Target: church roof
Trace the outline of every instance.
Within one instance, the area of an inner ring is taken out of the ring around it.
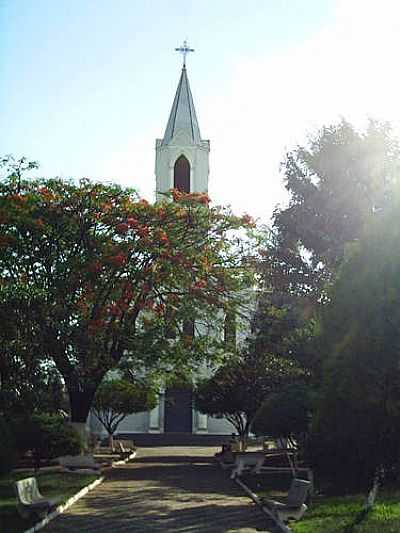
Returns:
[[[181,75],[170,114],[162,144],[169,144],[178,133],[188,141],[188,144],[200,144],[201,140],[199,127],[197,119],[192,96],[185,66],[184,65]]]

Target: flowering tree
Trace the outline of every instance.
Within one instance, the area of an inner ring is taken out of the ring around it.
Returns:
[[[15,168],[0,184],[0,305],[7,307],[8,300],[1,293],[22,289],[35,300],[35,312],[26,317],[34,326],[38,357],[54,361],[64,380],[69,395],[72,422],[85,422],[97,388],[108,371],[116,366],[124,355],[129,354],[137,366],[185,364],[200,356],[189,337],[179,334],[184,320],[214,321],[218,310],[229,306],[234,294],[250,277],[242,266],[242,249],[233,231],[248,226],[248,221],[234,216],[226,209],[209,207],[208,195],[171,192],[172,197],[153,205],[138,197],[134,190],[83,180],[78,183],[56,179],[23,180]],[[165,333],[170,326],[176,329],[177,337],[172,350]]]

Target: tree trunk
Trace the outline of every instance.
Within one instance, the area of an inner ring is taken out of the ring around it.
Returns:
[[[383,480],[384,474],[383,467],[378,467],[374,475],[372,486],[369,492],[365,503],[364,510],[365,512],[369,512],[373,507],[375,503],[379,488]]]
[[[33,453],[34,471],[35,473],[39,472],[40,467],[41,463],[41,456],[39,452],[38,451]]]
[[[239,433],[239,451],[242,452],[246,451],[247,447],[248,435],[248,431],[245,430],[245,431]]]
[[[70,424],[78,434],[79,434],[82,445],[82,449],[81,453],[87,453],[89,448],[88,442],[89,440],[89,433],[87,428],[86,423],[78,422],[72,422],[71,420]]]
[[[252,421],[249,416],[246,416],[245,422],[240,433],[240,443],[241,451],[246,451],[248,443],[249,435]]]
[[[71,424],[77,431],[81,437],[84,451],[86,451],[88,447],[88,433],[86,427],[86,423],[96,390],[95,388],[91,388],[83,390],[69,389],[70,406],[71,414]]]
[[[235,413],[231,415],[226,416],[227,420],[233,425],[236,430],[238,437],[237,442],[239,446],[239,451],[241,452],[246,450],[247,446],[247,442],[249,430],[249,424],[247,419],[245,420],[242,414]]]
[[[69,393],[71,414],[71,422],[76,423],[86,423],[92,403],[96,390],[95,388],[92,388],[83,390],[69,389]]]

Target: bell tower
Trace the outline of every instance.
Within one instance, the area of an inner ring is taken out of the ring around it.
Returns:
[[[183,65],[177,89],[163,138],[156,140],[156,157],[155,166],[157,199],[162,199],[162,194],[174,188],[189,193],[193,192],[208,193],[209,159],[210,144],[208,140],[201,139],[200,131],[187,74],[186,63],[186,54],[193,51],[184,40],[183,45],[175,50],[183,54]],[[155,415],[157,419],[160,430],[169,433],[204,433],[208,432],[207,416],[197,412],[193,407],[192,386],[171,385],[164,390],[161,410],[162,416]],[[182,324],[183,331],[190,336],[195,336],[195,324],[192,320]]]
[[[175,49],[183,54],[183,67],[165,132],[164,137],[156,140],[156,159],[155,166],[157,199],[161,193],[166,192],[173,188],[179,189],[186,192],[208,192],[209,158],[210,144],[208,140],[202,140],[200,132],[186,69],[186,54],[194,50],[187,47],[186,40],[182,47]]]

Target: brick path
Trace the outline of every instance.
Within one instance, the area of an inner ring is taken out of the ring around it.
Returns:
[[[211,460],[216,448],[182,447],[142,448],[133,463],[113,469],[102,484],[80,500],[62,515],[54,520],[43,530],[47,533],[118,533],[133,532],[220,533],[227,532],[253,533],[257,531],[269,532],[267,519],[242,491],[238,486],[229,479],[229,474],[220,470]]]

